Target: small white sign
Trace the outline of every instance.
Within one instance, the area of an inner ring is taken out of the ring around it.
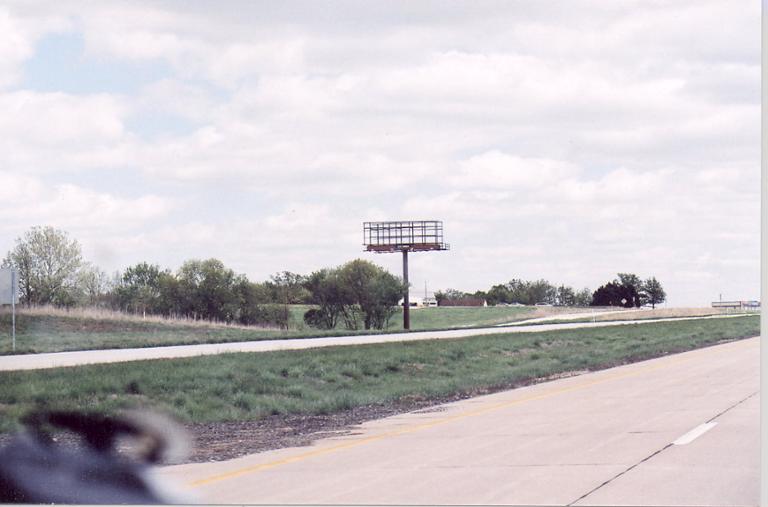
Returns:
[[[0,304],[18,304],[18,270],[11,268],[0,268]]]

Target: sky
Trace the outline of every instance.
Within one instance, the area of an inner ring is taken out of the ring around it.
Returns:
[[[364,253],[362,222],[383,220],[442,220],[450,251],[414,253],[409,258],[412,293],[452,288],[471,292],[516,278],[537,279],[593,290],[625,271],[659,279],[667,292],[667,306],[707,306],[712,300],[759,299],[760,145],[760,5],[758,1],[657,0],[301,1],[3,2],[0,6],[0,252],[2,256],[32,226],[49,225],[65,231],[82,245],[84,258],[110,273],[144,260],[175,270],[186,260],[212,258],[258,282],[283,269],[304,274],[362,257],[401,275],[400,255]]]

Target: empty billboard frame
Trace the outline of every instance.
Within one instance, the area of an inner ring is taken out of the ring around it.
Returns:
[[[395,221],[363,222],[364,244],[366,251],[377,253],[389,253],[402,252],[403,258],[403,279],[405,286],[403,301],[403,326],[406,330],[410,329],[410,315],[408,269],[408,252],[416,252],[449,250],[450,246],[443,241],[443,221],[431,220],[414,220],[410,221]]]

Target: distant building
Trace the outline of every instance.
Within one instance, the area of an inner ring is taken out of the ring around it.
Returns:
[[[437,300],[433,297],[426,297],[409,294],[409,306],[412,308],[416,308],[437,307],[438,305]],[[403,306],[403,299],[400,299],[398,303],[399,306]]]
[[[440,305],[442,307],[487,307],[488,305],[486,300],[481,298],[471,297],[463,297],[465,298],[449,299],[445,299],[441,300]]]
[[[761,305],[760,301],[751,300],[749,301],[720,301],[712,302],[711,304],[713,308],[721,308],[743,310],[761,310]]]

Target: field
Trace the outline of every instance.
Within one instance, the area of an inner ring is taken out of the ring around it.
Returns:
[[[339,328],[327,332],[305,326],[301,320],[304,313],[309,307],[304,305],[290,306],[293,324],[289,330],[227,325],[185,320],[170,320],[153,317],[144,318],[106,311],[85,311],[77,310],[70,312],[48,308],[17,310],[16,354],[111,348],[149,347],[153,346],[292,338],[302,338],[317,336],[359,334],[365,331],[350,331]],[[541,310],[530,307],[494,307],[490,308],[428,308],[411,311],[411,329],[417,330],[483,326],[523,319],[538,314]],[[8,312],[0,314],[0,354],[11,354],[11,316]],[[397,314],[386,332],[402,331],[402,314]]]
[[[298,339],[310,337],[389,332],[402,332],[402,313],[396,314],[385,331],[351,331],[338,327],[333,330],[318,330],[304,325],[302,317],[309,305],[293,305],[288,308],[292,316],[289,330],[229,325],[182,319],[165,319],[158,317],[142,317],[104,310],[85,309],[68,311],[49,308],[17,309],[16,354],[112,348],[123,348],[278,339]],[[724,312],[706,308],[641,310],[568,320],[563,319],[568,313],[590,311],[584,308],[544,307],[439,307],[411,309],[411,329],[415,331],[492,326],[497,324],[560,315],[560,322],[600,321],[711,315]],[[0,355],[13,354],[10,335],[11,317],[7,311],[0,314]]]
[[[221,423],[300,414],[331,414],[364,407],[481,393],[521,385],[552,376],[594,370],[759,334],[759,316],[747,316],[729,319],[656,323],[606,328],[566,330],[524,334],[503,334],[452,340],[408,342],[285,352],[227,354],[185,359],[175,359],[86,366],[48,370],[0,373],[0,432],[13,429],[19,416],[36,407],[74,408],[107,412],[134,406],[154,407],[170,412],[187,423]]]

